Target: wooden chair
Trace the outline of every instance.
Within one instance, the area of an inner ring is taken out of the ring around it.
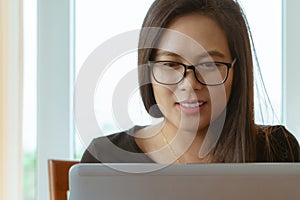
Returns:
[[[48,161],[48,170],[49,182],[50,196],[50,200],[67,200],[67,192],[69,189],[69,169],[75,164],[80,163],[77,161],[55,160],[51,159],[49,160]]]

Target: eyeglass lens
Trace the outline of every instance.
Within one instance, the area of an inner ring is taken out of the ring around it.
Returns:
[[[164,84],[176,84],[180,82],[184,77],[186,72],[185,73],[186,68],[184,64],[174,62],[164,61],[157,61],[159,62],[154,62],[152,66],[152,72],[154,77],[157,82]],[[194,70],[197,80],[203,84],[210,85],[215,85],[223,83],[226,78],[228,74],[228,67],[225,65],[227,64],[211,62],[206,62],[208,63],[202,63],[195,66]]]

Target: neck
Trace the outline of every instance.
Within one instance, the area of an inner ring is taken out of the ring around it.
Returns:
[[[165,120],[162,124],[159,125],[159,130],[164,132],[164,135],[171,141],[178,143],[189,143],[189,144],[194,143],[196,142],[200,147],[206,135],[208,128],[200,129],[202,130],[196,129],[187,129],[179,128],[171,123]]]
[[[165,141],[163,145],[168,146],[169,150],[173,155],[173,157],[178,157],[177,162],[181,163],[200,162],[201,158],[199,158],[199,154],[200,148],[203,143],[206,134],[206,130],[197,131],[185,130],[179,129],[166,121],[160,126],[161,133],[160,131],[161,137]]]
[[[155,126],[151,126],[140,130],[135,134],[135,140],[137,144],[143,152],[147,154],[151,159],[158,163],[163,163],[167,164],[174,163],[206,163],[210,161],[207,156],[203,158],[200,158],[199,155],[200,148],[204,140],[206,132],[204,131],[200,131],[196,132],[179,129],[175,126],[165,121],[163,123]]]

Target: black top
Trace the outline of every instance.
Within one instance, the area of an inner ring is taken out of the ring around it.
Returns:
[[[121,132],[111,135],[94,139],[84,153],[81,162],[86,163],[150,163],[155,162],[145,154],[138,146],[135,141],[133,136],[136,131],[143,127],[136,126],[131,129],[125,132]],[[295,137],[282,126],[271,126],[271,132],[268,138],[271,148],[271,160],[269,153],[267,157],[266,149],[267,145],[267,140],[263,131],[259,132],[256,139],[256,149],[257,153],[256,160],[258,162],[300,162],[300,151],[299,144]]]

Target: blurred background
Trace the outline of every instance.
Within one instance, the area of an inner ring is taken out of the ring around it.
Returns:
[[[102,43],[119,34],[140,28],[144,17],[153,0],[114,0],[108,1],[82,0],[0,0],[0,37],[1,41],[0,62],[1,66],[0,99],[1,114],[0,119],[1,140],[0,149],[1,154],[0,181],[2,199],[44,200],[49,198],[47,168],[47,159],[60,159],[79,160],[87,144],[82,142],[74,121],[73,104],[74,87],[82,66],[90,54]],[[300,29],[298,19],[298,10],[300,3],[296,0],[239,0],[246,15],[250,26],[262,76],[268,96],[263,95],[263,87],[257,87],[255,110],[256,124],[282,124],[300,140],[300,125],[297,114],[300,110],[298,103],[300,99],[299,89],[300,81],[298,77],[300,73],[298,54]],[[99,126],[102,131],[99,135],[107,135],[128,127],[120,127],[114,119],[111,107],[102,105],[110,105],[114,89],[112,85],[116,84],[120,78],[136,67],[137,59],[136,52],[129,52],[112,61],[110,68],[119,70],[122,66],[123,71],[115,70],[107,74],[95,92],[95,102],[94,109]],[[151,120],[144,111],[138,92],[134,92],[128,102],[128,112],[133,124],[148,124]],[[272,107],[260,102],[264,98],[270,100]]]

